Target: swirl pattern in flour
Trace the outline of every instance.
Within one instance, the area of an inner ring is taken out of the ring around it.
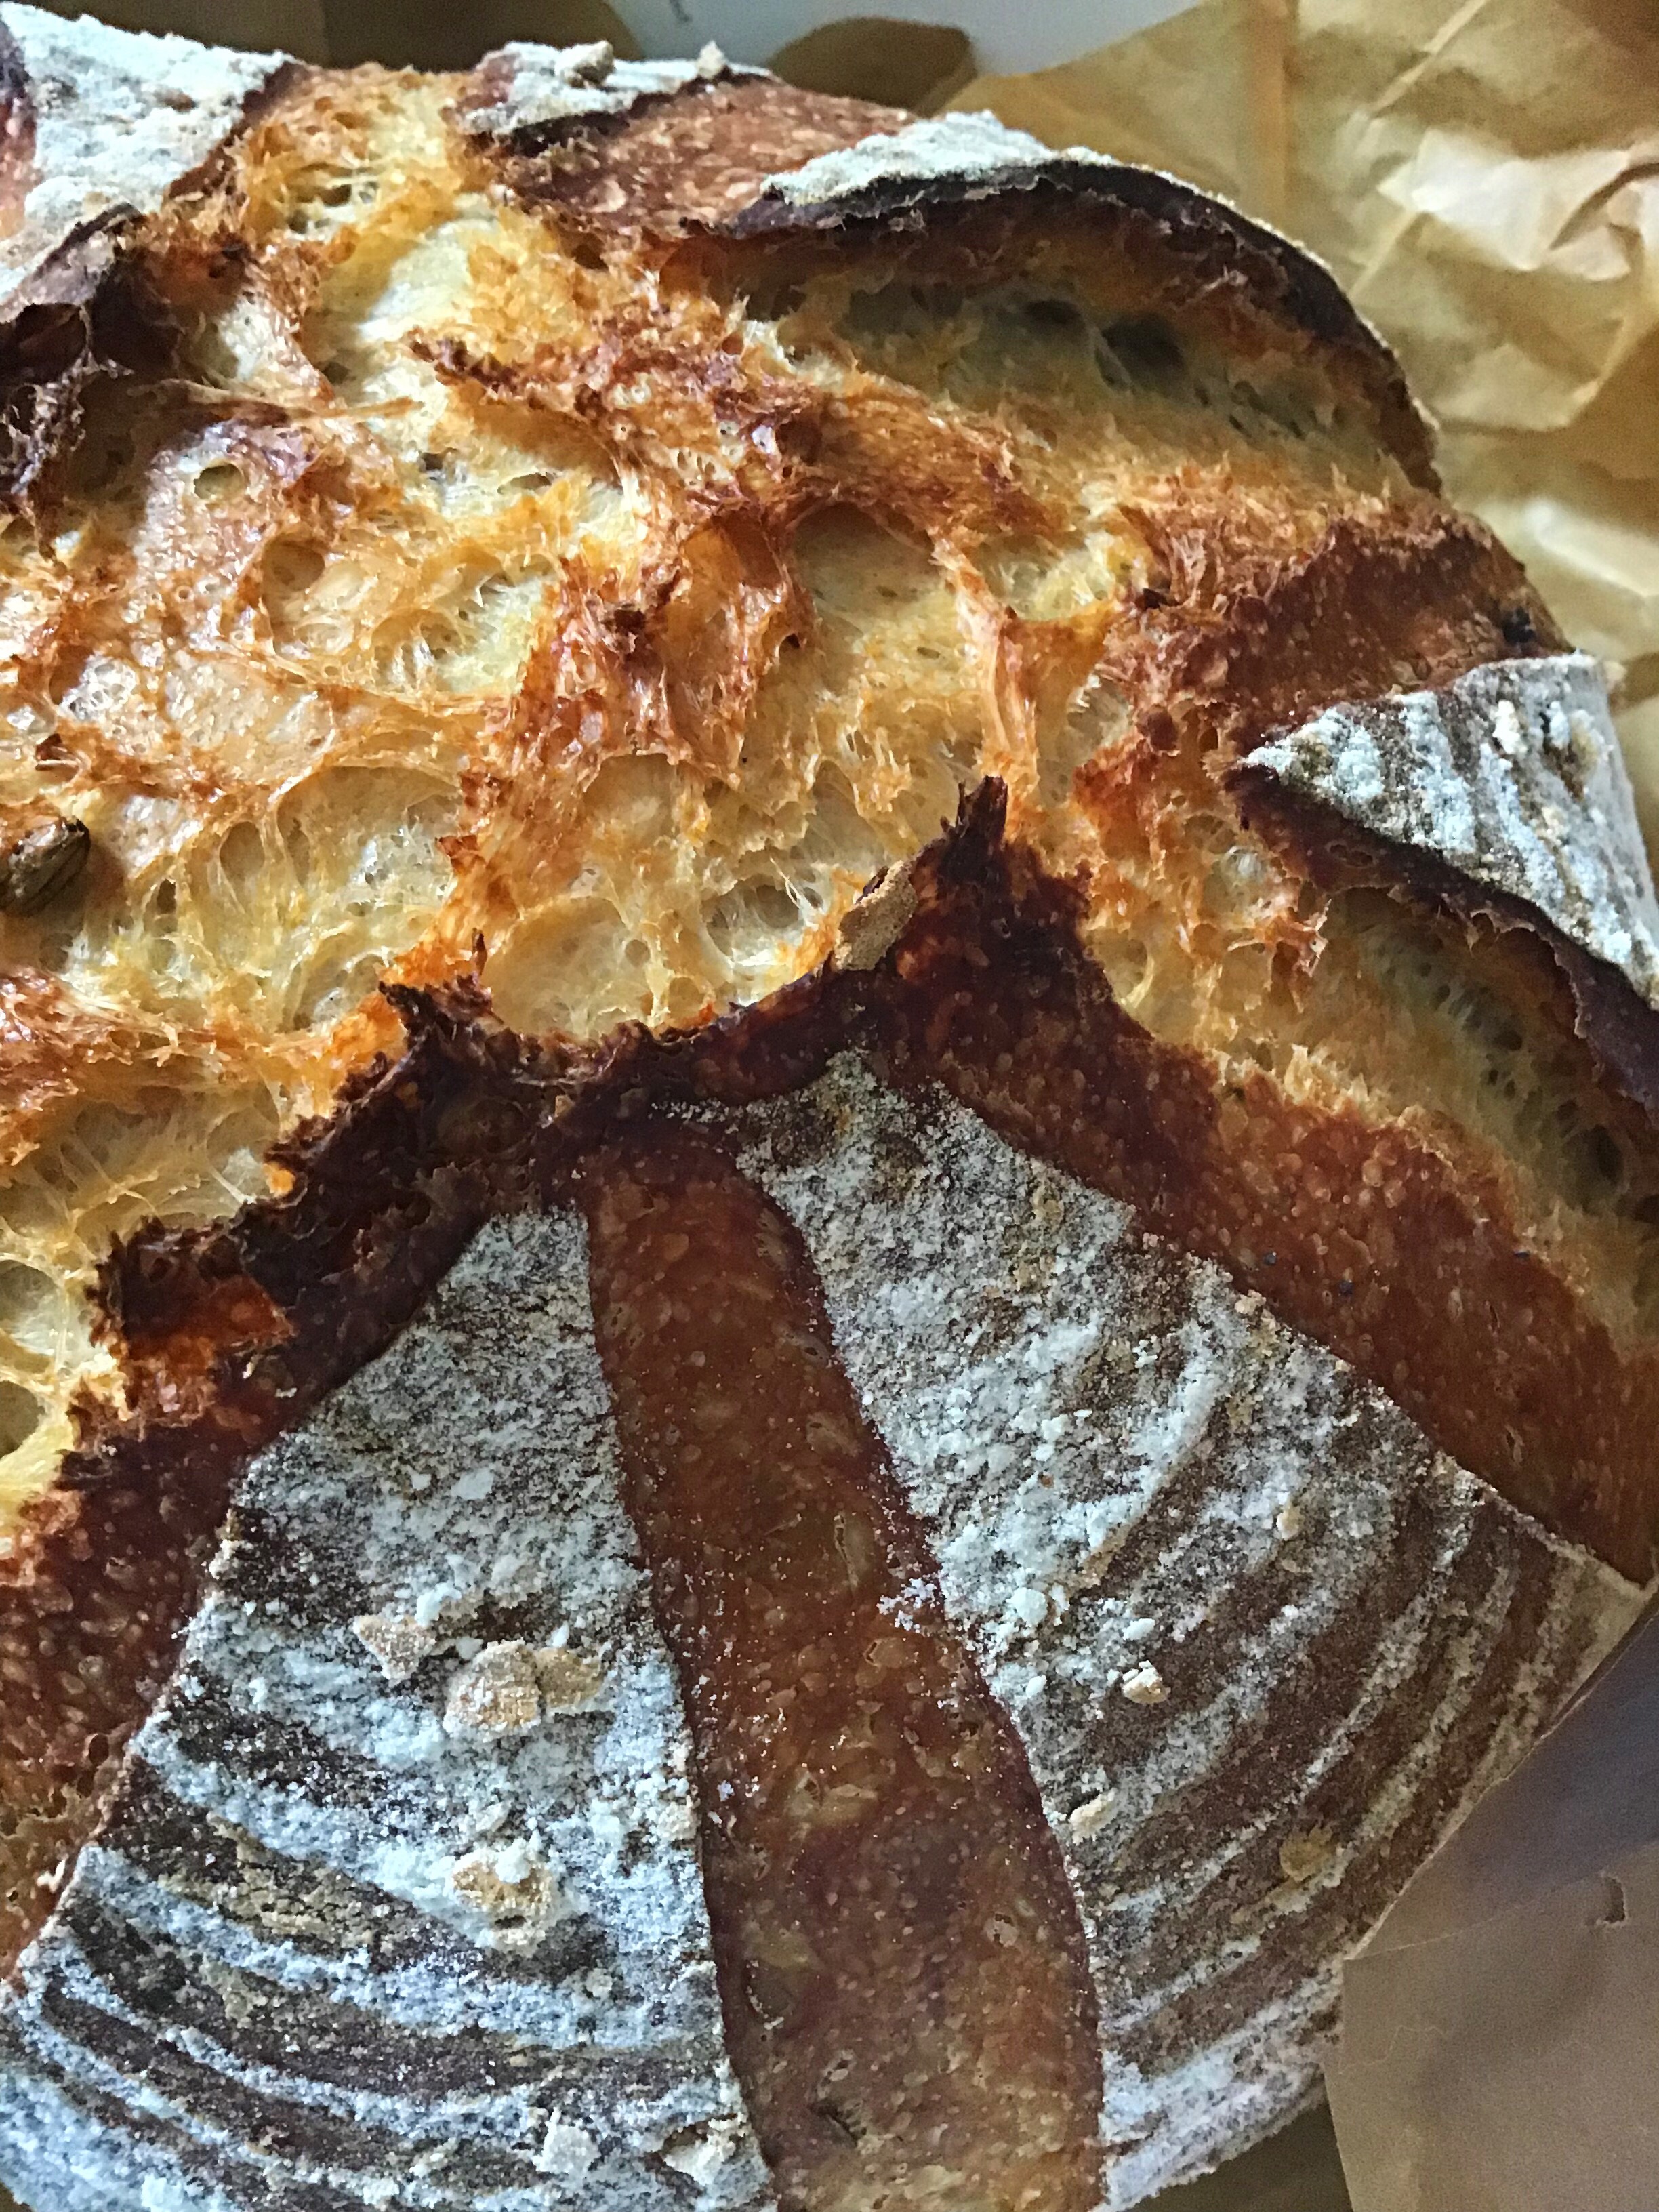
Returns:
[[[796,1221],[818,1268],[840,1354],[933,1547],[946,1601],[1020,1733],[1080,1902],[1100,2001],[1113,2203],[1130,2204],[1279,2124],[1316,2090],[1319,2040],[1334,2026],[1339,1962],[1462,1812],[1518,1758],[1553,1709],[1632,1617],[1629,1585],[1543,1533],[1441,1454],[1384,1395],[1203,1263],[1140,1234],[1128,1209],[1011,1147],[939,1093],[909,1103],[845,1057],[813,1091],[757,1111],[742,1163]]]
[[[565,1215],[497,1221],[482,1232],[403,1338],[252,1468],[172,1690],[143,1732],[107,1831],[83,1853],[57,1914],[24,1960],[21,1996],[0,2014],[0,2179],[52,2211],[253,2204],[302,2212],[355,2203],[525,2212],[569,2199],[622,2212],[733,2212],[771,2200],[725,2053],[695,1839],[684,1722],[616,1489],[606,1401],[589,1320],[580,1223]]]
[[[81,1860],[0,2015],[0,2179],[46,2212],[368,2206],[739,2212],[775,2201],[731,2061],[720,2004],[741,1987],[744,1900],[708,1918],[698,1844],[697,1761],[719,1774],[722,1746],[692,1737],[627,1518],[579,1221],[568,1212],[501,1219],[483,1231],[401,1340],[252,1467],[171,1690],[140,1737],[111,1822]],[[944,1636],[961,1638],[1022,1747],[1077,1901],[1099,2019],[1107,2202],[1128,2207],[1279,2124],[1313,2094],[1341,1960],[1468,1805],[1506,1769],[1632,1614],[1637,1595],[1609,1571],[1546,1534],[1445,1457],[1377,1390],[1200,1262],[1141,1234],[1125,1207],[1021,1152],[936,1092],[906,1097],[846,1054],[811,1089],[737,1115],[738,1164],[800,1231],[841,1359],[936,1565]]]

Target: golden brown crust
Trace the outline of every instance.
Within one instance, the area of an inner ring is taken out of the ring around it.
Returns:
[[[1058,157],[1044,164],[1036,180],[1003,196],[921,189],[903,181],[876,185],[852,205],[800,209],[763,198],[728,222],[734,236],[757,239],[829,229],[854,238],[925,228],[948,269],[953,251],[986,256],[1004,226],[1049,233],[1077,226],[1097,240],[1125,239],[1127,249],[1188,301],[1237,301],[1264,324],[1278,323],[1304,334],[1352,376],[1375,411],[1381,437],[1413,483],[1436,490],[1431,437],[1390,350],[1356,313],[1328,270],[1290,242],[1172,177],[1118,165],[1082,164]]]
[[[983,264],[1008,262],[1006,229],[1050,234],[1074,225],[1100,241],[1127,233],[1125,250],[1153,268],[1163,264],[1170,287],[1189,298],[1243,299],[1264,323],[1284,323],[1316,340],[1364,383],[1388,443],[1414,483],[1435,486],[1429,434],[1391,353],[1354,310],[1329,271],[1285,239],[1173,178],[1127,166],[1052,155],[999,179],[994,171],[917,177],[899,169],[816,204],[762,190],[768,179],[826,154],[902,131],[911,120],[902,112],[796,88],[756,76],[703,78],[672,93],[643,97],[621,115],[578,116],[488,140],[487,166],[523,201],[580,224],[671,238],[706,228],[742,240],[823,234],[866,244],[884,233],[926,234],[942,281],[964,253]],[[507,55],[492,56],[479,66],[456,104],[462,119],[502,100],[511,88]]]
[[[46,1872],[88,1812],[73,1796],[89,1735],[118,1742],[150,1689],[234,1462],[393,1327],[477,1211],[532,1173],[550,1179],[637,1098],[797,1080],[864,1007],[902,1071],[939,1076],[1011,1133],[1130,1200],[1377,1379],[1466,1463],[1634,1571],[1650,1559],[1654,1375],[1649,1321],[1602,1310],[1600,1232],[1511,1173],[1504,1146],[1396,1050],[1292,1092],[1344,927],[1312,845],[1255,836],[1229,774],[1260,737],[1322,709],[1559,642],[1515,563],[1433,496],[1425,438],[1388,355],[1291,249],[1164,179],[1059,163],[1004,191],[896,185],[800,208],[759,193],[772,170],[866,137],[880,112],[745,78],[708,81],[534,146],[481,147],[447,115],[459,88],[365,73],[289,78],[218,165],[143,234],[96,224],[30,281],[4,331],[13,491],[75,520],[70,552],[16,551],[9,788],[89,817],[94,855],[66,904],[81,932],[9,919],[7,1166],[68,1183],[83,1108],[161,1128],[173,1097],[257,1097],[258,1139],[164,1136],[197,1180],[98,1218],[112,1376],[59,1486],[37,1497],[3,1574],[8,1655],[31,1680],[0,1760],[22,1802],[30,1760],[54,1776],[54,1811],[10,1865]],[[976,815],[899,946],[864,980],[818,972],[863,882],[906,860],[988,771],[1007,780],[1013,858]],[[1525,1018],[1593,1096],[1577,1028],[1642,1097],[1655,1018],[1553,948],[1558,968],[1514,982]],[[424,1015],[406,1073],[373,1062],[397,1027],[375,979],[436,991],[478,964],[509,1020],[565,1041],[521,1062],[458,1016]],[[356,1070],[335,1127],[276,1160],[295,1185],[220,1225],[275,1131]],[[1368,857],[1346,885],[1379,880],[1480,931],[1492,907]],[[427,1114],[426,1067],[462,1121],[481,1113],[500,1175]],[[88,1705],[78,1668],[116,1635],[120,1686]],[[1217,910],[1217,881],[1242,854],[1262,896]],[[1645,1231],[1632,1194],[1618,1262],[1639,1291]],[[373,1224],[419,1226],[401,1262]],[[98,475],[112,428],[138,449]],[[1171,984],[1140,991],[1136,945]],[[42,1667],[46,1613],[67,1626]]]
[[[1503,1188],[1483,1176],[1479,1164],[1401,1124],[1376,1127],[1352,1109],[1298,1106],[1265,1075],[1221,1081],[1206,1056],[1163,1044],[1126,1016],[1070,936],[1067,899],[1000,843],[1000,799],[988,790],[965,816],[963,835],[912,878],[921,907],[893,958],[902,988],[879,1016],[896,1075],[942,1082],[1010,1137],[1130,1204],[1158,1232],[1221,1263],[1282,1317],[1334,1350],[1396,1399],[1437,1444],[1538,1518],[1644,1581],[1659,1545],[1650,1440],[1659,1417],[1659,1362],[1650,1345],[1620,1346],[1528,1244]]]

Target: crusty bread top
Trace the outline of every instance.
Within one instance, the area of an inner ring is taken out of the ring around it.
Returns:
[[[1659,909],[1627,775],[1608,714],[1604,673],[1587,655],[1573,655],[1479,667],[1438,693],[1415,692],[1326,710],[1297,729],[1273,735],[1248,756],[1249,765],[1392,842],[1418,848],[1458,868],[1478,883],[1525,901],[1584,951],[1621,973],[1646,1001],[1659,1004]]]
[[[625,1018],[684,1024],[811,969],[868,877],[916,849],[988,769],[1066,842],[1066,769],[1121,723],[1118,682],[1088,686],[1103,646],[1192,651],[1212,617],[1179,607],[1136,624],[1134,599],[1179,591],[1171,558],[1195,530],[1249,583],[1320,558],[1324,534],[1447,527],[1396,453],[1395,371],[1356,324],[1325,338],[1287,307],[1289,248],[1260,249],[1185,189],[1092,165],[1088,191],[1046,187],[1017,139],[1005,189],[931,179],[931,229],[915,206],[830,232],[662,235],[660,208],[774,208],[780,169],[879,135],[915,164],[902,118],[714,67],[639,70],[511,52],[465,81],[304,72],[163,46],[155,65],[202,88],[185,139],[163,122],[137,198],[175,187],[158,216],[108,232],[55,320],[12,323],[3,460],[20,520],[8,552],[9,800],[85,820],[93,858],[65,897],[4,928],[15,1048],[0,1116],[23,1332],[0,1357],[20,1448],[0,1468],[13,1510],[51,1477],[81,1379],[115,1380],[81,1302],[108,1242],[146,1218],[198,1218],[263,1189],[265,1146],[397,1032],[374,984],[453,976],[485,952],[496,1003],[515,1025],[592,1038]],[[49,80],[63,38],[116,58],[82,92],[114,114],[152,49],[24,13],[7,20]],[[66,149],[77,208],[103,187]],[[574,118],[551,113],[546,86],[574,79]],[[209,121],[228,141],[203,168]]]
[[[315,1164],[351,1156],[339,1130],[267,1161],[309,1113],[397,1121],[392,1066],[404,1048],[465,1029],[455,994],[481,965],[499,1016],[547,1045],[540,1072],[604,1064],[615,1032],[696,1030],[823,972],[861,894],[887,872],[853,930],[878,983],[903,982],[905,872],[967,787],[1006,793],[1009,881],[1037,878],[1046,913],[1110,1003],[1115,1079],[1145,1077],[1130,1121],[1136,1202],[1282,1302],[1478,1468],[1638,1573],[1653,1534],[1641,1433],[1651,1394],[1659,1163],[1631,1054],[1604,1048],[1654,1016],[1608,954],[1620,917],[1596,896],[1513,899],[1504,944],[1407,866],[1386,820],[1358,874],[1327,881],[1305,832],[1344,818],[1277,771],[1307,756],[1293,734],[1352,702],[1445,692],[1565,643],[1513,562],[1436,495],[1425,436],[1386,350],[1285,242],[1167,180],[974,125],[913,123],[708,64],[632,74],[589,51],[507,53],[465,79],[225,66],[258,83],[153,213],[99,230],[98,260],[46,320],[15,316],[1,343],[3,480],[15,519],[0,546],[0,804],[84,826],[90,857],[34,912],[0,914],[7,1085],[0,1097],[0,1542],[22,1653],[40,1642],[31,1607],[95,1614],[127,1668],[151,1683],[234,1455],[378,1340],[351,1285],[386,1262],[408,1310],[422,1269],[453,1250],[452,1128],[434,1109],[420,1146],[437,1194],[375,1139],[375,1203],[430,1240],[396,1268],[385,1236]],[[1502,1310],[1541,1314],[1513,1425],[1433,1363],[1455,1364],[1502,1275]],[[6,1758],[75,1774],[88,1702],[70,1638],[38,1712],[15,1701]],[[1022,1131],[1060,1126],[1034,1103],[1054,1026],[945,1070]],[[1006,914],[929,1014],[952,1049],[1002,945],[1024,944]],[[1396,1256],[1425,1223],[1463,1319],[1433,1328]],[[1630,922],[1644,894],[1594,788],[1579,823]],[[1295,824],[1229,781],[1262,739]],[[1603,1381],[1577,1439],[1551,1380],[1569,1370]],[[1036,957],[998,975],[998,1017],[1031,1002]],[[1607,1018],[1579,1034],[1586,974]]]
[[[13,223],[0,243],[0,315],[16,313],[13,295],[39,276],[46,262],[103,218],[154,213],[167,195],[211,156],[245,118],[250,101],[288,67],[283,56],[202,46],[185,38],[120,31],[86,15],[72,19],[15,3],[4,9],[6,133],[18,150],[13,170],[21,190]]]
[[[1429,430],[1388,347],[1356,312],[1328,270],[1301,247],[1179,179],[1074,148],[1060,154],[985,112],[915,119],[864,102],[793,89],[753,70],[733,70],[712,46],[695,63],[621,64],[601,45],[565,50],[512,46],[485,59],[455,108],[468,133],[496,143],[511,186],[529,201],[607,224],[670,234],[708,228],[741,237],[896,226],[910,231],[958,210],[1021,197],[1138,212],[1178,250],[1194,291],[1207,282],[1248,293],[1270,315],[1281,315],[1363,367],[1382,434],[1414,479],[1433,482]]]

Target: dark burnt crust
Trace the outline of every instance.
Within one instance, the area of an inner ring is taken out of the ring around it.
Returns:
[[[538,1044],[506,1030],[492,1017],[487,992],[466,977],[435,991],[382,987],[406,1028],[406,1047],[395,1060],[383,1055],[343,1086],[334,1111],[304,1124],[271,1151],[272,1164],[295,1179],[285,1194],[247,1202],[228,1221],[188,1231],[154,1224],[116,1245],[100,1272],[101,1328],[128,1364],[128,1390],[144,1407],[163,1408],[180,1376],[202,1377],[204,1398],[246,1380],[297,1379],[307,1405],[386,1341],[374,1322],[357,1340],[362,1286],[412,1312],[432,1278],[410,1262],[403,1241],[432,1218],[470,1221],[561,1194],[571,1163],[620,1123],[666,1097],[742,1104],[798,1087],[822,1071],[853,1018],[853,981],[821,968],[752,1007],[734,1010],[696,1029],[655,1034],[640,1024],[623,1026],[591,1051]],[[239,1294],[270,1318],[253,1336],[234,1337]],[[337,1365],[319,1385],[317,1363],[324,1356]]]
[[[1620,969],[1585,951],[1536,908],[1511,893],[1485,885],[1433,853],[1384,837],[1347,820],[1337,809],[1285,787],[1277,776],[1246,759],[1231,769],[1227,780],[1246,825],[1260,832],[1315,884],[1328,892],[1360,885],[1378,887],[1420,913],[1454,919],[1471,931],[1522,935],[1542,949],[1564,988],[1559,1017],[1584,1041],[1606,1080],[1640,1109],[1650,1126],[1659,1126],[1659,1011],[1644,999]]]
[[[76,442],[89,389],[107,377],[130,372],[144,353],[155,356],[159,304],[133,288],[129,257],[139,222],[130,210],[112,208],[76,227],[19,285],[0,309],[0,503],[15,512],[32,512],[47,477]]]
[[[491,1022],[484,994],[465,979],[433,994],[391,985],[384,991],[405,1025],[405,1048],[395,1061],[383,1055],[345,1084],[334,1112],[303,1123],[270,1154],[274,1164],[294,1179],[286,1194],[246,1204],[228,1222],[194,1231],[147,1230],[115,1249],[100,1273],[99,1304],[142,1373],[152,1347],[167,1346],[167,1365],[176,1370],[183,1332],[222,1310],[225,1285],[246,1280],[298,1329],[298,1315],[326,1333],[346,1322],[350,1280],[367,1261],[377,1284],[401,1263],[380,1224],[425,1177],[457,1177],[456,1195],[434,1201],[440,1212],[453,1212],[466,1185],[471,1207],[508,1200],[524,1174],[538,1117],[552,1114],[552,1100],[538,1080],[540,1055]],[[340,1305],[338,1313],[311,1316],[307,1305],[324,1297]]]

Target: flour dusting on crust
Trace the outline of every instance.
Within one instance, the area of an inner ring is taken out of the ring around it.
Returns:
[[[1520,1757],[1552,1710],[1632,1617],[1637,1594],[1586,1556],[1556,1544],[1431,1447],[1404,1414],[1331,1354],[1281,1325],[1215,1269],[1142,1236],[1126,1208],[1010,1148],[967,1111],[934,1097],[919,1110],[844,1058],[811,1093],[757,1111],[742,1163],[796,1220],[820,1274],[839,1352],[934,1547],[945,1598],[1019,1731],[1080,1901],[1104,2027],[1105,2141],[1118,2146],[1110,2202],[1129,2206],[1284,2122],[1317,2087],[1319,2040],[1334,2021],[1340,1960],[1465,1807]]]
[[[82,1856],[49,1929],[25,1956],[17,1999],[0,2014],[0,2179],[56,2212],[131,2204],[264,2206],[299,2178],[363,2204],[538,2212],[567,2200],[601,2212],[733,2212],[771,2201],[726,2056],[690,1810],[688,1734],[617,1490],[607,1403],[589,1321],[584,1232],[568,1216],[503,1220],[484,1230],[400,1341],[253,1466],[168,1698],[147,1725],[109,1829]],[[388,1669],[376,1626],[409,1623]]]
[[[1051,149],[1030,134],[1007,127],[989,112],[955,112],[913,121],[896,133],[872,135],[850,148],[824,154],[793,170],[768,177],[762,189],[798,207],[824,206],[866,193],[872,186],[912,180],[919,184],[978,179],[1003,191],[1017,184],[1022,170],[1032,179],[1057,158]],[[1066,161],[1114,166],[1086,149],[1072,149],[1063,157]]]
[[[1268,771],[1293,791],[1328,805],[1375,835],[1433,854],[1486,885],[1528,902],[1583,949],[1620,970],[1650,1003],[1659,1004],[1659,907],[1611,716],[1601,665],[1585,653],[1483,665],[1439,691],[1415,691],[1326,710],[1296,730],[1274,735],[1249,755],[1249,768]]]
[[[34,181],[26,200],[22,225],[0,246],[0,301],[77,227],[118,206],[153,213],[173,187],[202,163],[239,122],[247,101],[284,65],[285,56],[204,46],[185,38],[117,30],[85,15],[69,21],[31,6],[7,5],[0,14],[21,51],[35,116]]]
[[[477,73],[474,93],[457,111],[463,127],[475,137],[501,138],[541,133],[580,121],[623,116],[640,103],[750,70],[735,70],[715,45],[707,44],[695,60],[668,59],[636,62],[617,58],[609,43],[599,41],[567,47],[513,41],[487,57]]]

